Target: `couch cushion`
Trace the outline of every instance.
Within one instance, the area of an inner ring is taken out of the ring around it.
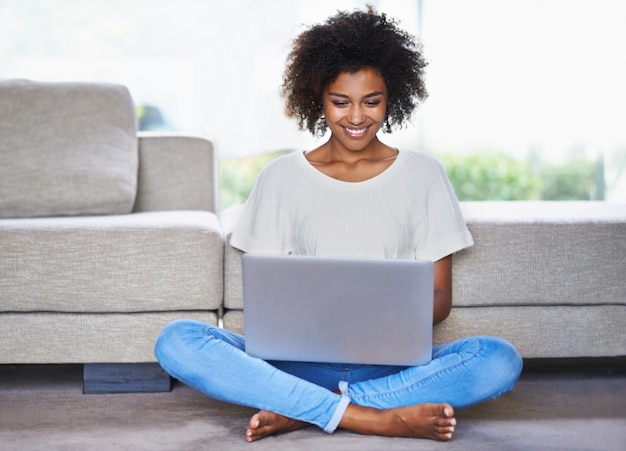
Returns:
[[[162,328],[171,321],[183,318],[206,322],[216,325],[218,321],[216,311],[202,311],[175,311],[161,312],[96,314],[39,312],[29,313],[3,313],[0,322],[0,364],[51,364],[74,363],[118,363],[155,362],[154,343]]]
[[[215,214],[203,211],[169,211],[120,215],[50,218],[4,219],[0,223],[0,312],[33,312],[37,311],[90,313],[184,311],[213,310],[220,308],[223,296],[223,244],[221,227]]]
[[[0,81],[0,217],[12,218],[46,216],[129,213],[132,209],[136,193],[138,160],[136,118],[133,103],[128,90],[123,86],[99,83],[52,83],[21,80]]]
[[[552,305],[550,306],[513,306],[453,308],[449,317],[434,328],[433,343],[448,343],[464,337],[480,335],[490,335],[505,338],[513,344],[524,358],[550,358],[623,356],[626,348],[626,334],[623,327],[626,322],[626,305],[592,305],[584,306]]]
[[[243,252],[238,249],[231,246],[230,243],[231,236],[243,209],[243,204],[228,207],[220,213],[220,219],[224,236],[225,245],[224,258],[224,273],[225,277],[224,284],[224,307],[227,309],[243,309],[242,270],[241,261]]]
[[[464,216],[476,245],[455,255],[453,270],[454,306],[489,306],[514,305],[521,306],[626,304],[626,284],[623,279],[626,265],[626,204],[602,202],[464,202],[462,206]]]
[[[453,268],[453,305],[466,307],[511,305],[518,306],[626,304],[626,284],[623,279],[626,265],[626,204],[602,202],[461,202],[464,217],[475,241],[474,246],[455,254]],[[241,268],[241,251],[229,245],[229,240],[240,211],[239,207],[225,210],[221,217],[225,235],[225,309],[242,309]]]

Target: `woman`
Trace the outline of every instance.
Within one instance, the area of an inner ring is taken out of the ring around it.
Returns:
[[[313,134],[330,130],[330,140],[312,151],[293,153],[271,162],[261,173],[231,239],[231,245],[247,252],[399,258],[426,258],[435,261],[434,324],[443,321],[450,312],[452,300],[451,271],[453,253],[473,244],[444,171],[437,161],[423,153],[399,151],[380,142],[376,132],[403,125],[426,94],[423,81],[424,58],[413,39],[385,17],[370,10],[366,12],[340,13],[303,33],[295,40],[282,84],[289,114]],[[266,361],[250,357],[244,351],[245,337],[207,324],[191,321],[177,321],[167,326],[158,338],[154,353],[167,373],[211,397],[260,409],[250,420],[245,439],[249,441],[315,424],[330,434],[338,427],[365,434],[451,440],[456,426],[454,410],[494,398],[511,389],[521,373],[522,360],[510,343],[494,337],[474,337],[434,347],[432,363],[419,367]]]

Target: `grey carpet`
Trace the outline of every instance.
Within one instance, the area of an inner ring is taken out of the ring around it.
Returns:
[[[328,436],[314,427],[249,444],[244,441],[243,432],[253,410],[213,401],[179,383],[175,384],[172,392],[158,394],[82,395],[81,366],[0,366],[0,450],[185,450],[196,449],[219,450],[441,450],[451,451],[528,450],[620,450],[626,450],[626,366],[621,361],[617,364],[586,366],[568,366],[558,369],[528,364],[520,381],[513,391],[495,401],[457,412],[459,423],[454,439],[446,444],[422,440],[361,436],[343,431]]]

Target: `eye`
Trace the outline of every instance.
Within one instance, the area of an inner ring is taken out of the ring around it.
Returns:
[[[365,102],[365,105],[369,107],[373,107],[378,106],[381,102],[381,100],[370,100]]]
[[[333,100],[332,103],[334,106],[339,107],[344,107],[348,105],[348,102],[336,100]]]
[[[376,107],[382,103],[384,99],[382,96],[371,96],[363,99],[364,105],[367,107]]]

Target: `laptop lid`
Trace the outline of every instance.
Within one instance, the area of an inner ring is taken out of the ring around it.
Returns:
[[[291,255],[244,254],[242,259],[244,314],[244,322],[247,354],[267,360],[278,360],[401,365],[420,365],[430,362],[432,355],[432,336],[434,265],[429,260],[365,259]]]

